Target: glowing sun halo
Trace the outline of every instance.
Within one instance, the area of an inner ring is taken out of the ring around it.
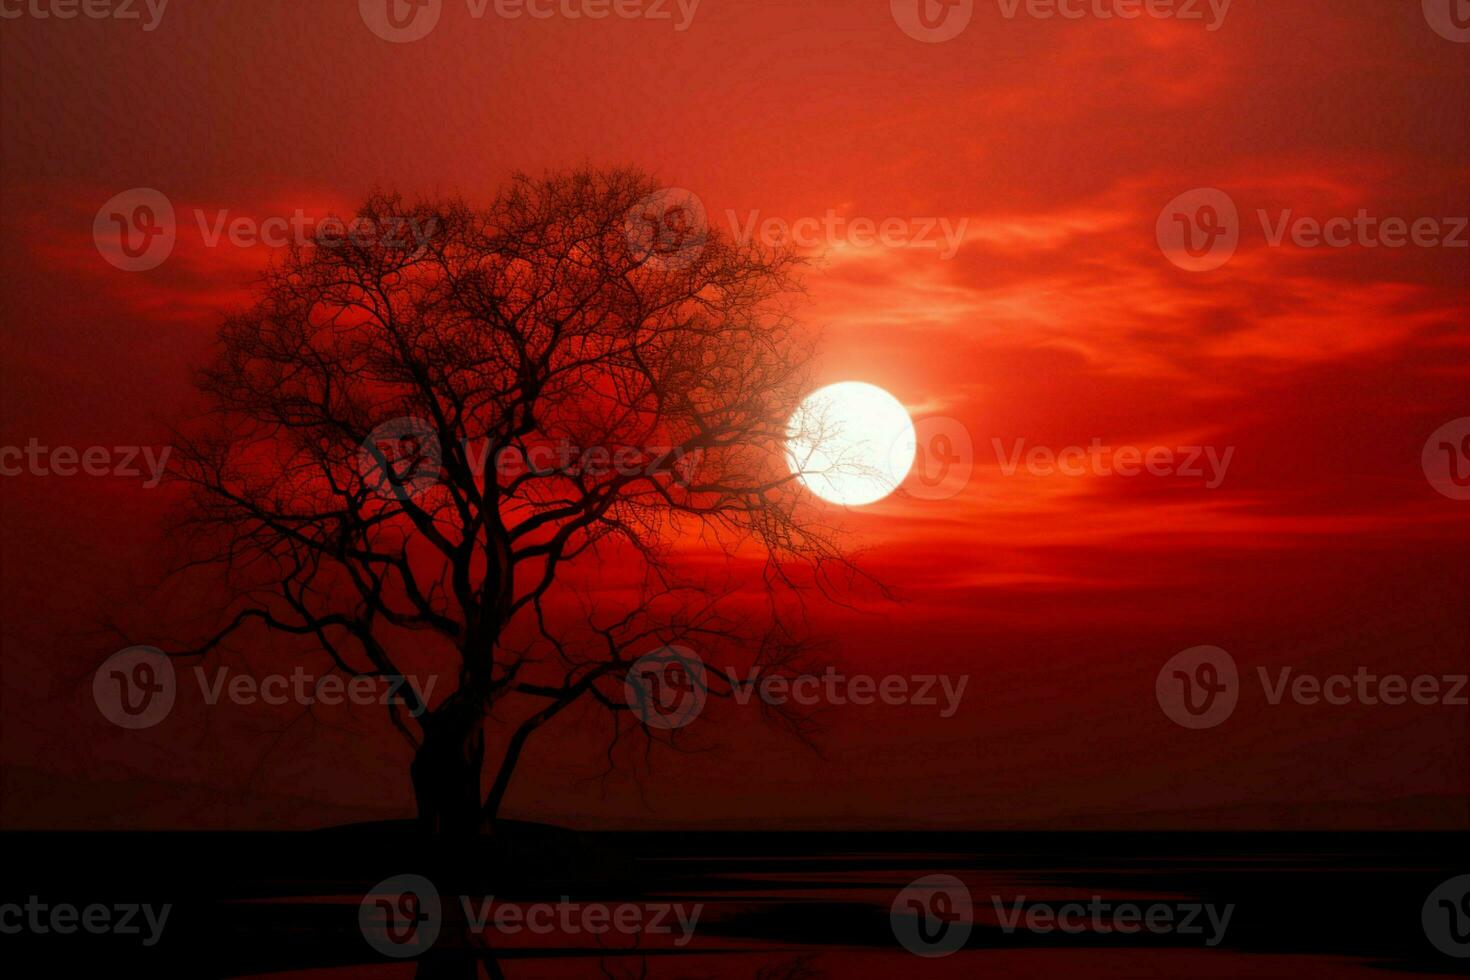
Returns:
[[[788,422],[786,449],[790,469],[807,488],[826,501],[852,506],[869,504],[888,496],[903,481],[913,464],[917,439],[912,421],[901,403],[884,389],[867,383],[850,381],[829,385],[807,395]]]

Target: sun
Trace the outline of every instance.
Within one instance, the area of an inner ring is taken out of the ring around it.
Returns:
[[[788,422],[786,448],[788,467],[808,489],[824,500],[848,506],[871,504],[891,494],[907,476],[915,458],[916,438],[913,422],[901,403],[885,389],[864,382],[848,381],[825,386],[806,396]]]

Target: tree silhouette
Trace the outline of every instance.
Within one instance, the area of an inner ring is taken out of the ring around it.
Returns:
[[[302,637],[304,656],[327,656],[336,669],[354,676],[396,677],[426,663],[451,663],[457,681],[433,704],[407,686],[388,716],[413,747],[412,782],[422,827],[443,834],[474,833],[498,815],[528,740],[574,703],[595,703],[611,715],[610,736],[675,737],[660,717],[661,679],[697,696],[729,696],[733,684],[684,652],[724,644],[772,671],[793,671],[804,648],[785,599],[851,570],[837,536],[805,503],[783,454],[787,423],[807,387],[812,343],[792,316],[798,260],[788,253],[733,242],[705,226],[698,203],[635,171],[586,169],[534,179],[519,176],[484,209],[454,199],[412,204],[380,192],[364,202],[349,233],[294,248],[265,274],[253,305],[226,318],[217,356],[199,377],[210,410],[195,428],[177,436],[176,473],[191,489],[177,529],[203,549],[188,562],[225,566],[236,587],[216,633],[178,656],[206,656],[248,626]],[[761,617],[749,614],[750,588],[730,585],[731,558],[757,557]],[[692,542],[707,560],[686,560]]]

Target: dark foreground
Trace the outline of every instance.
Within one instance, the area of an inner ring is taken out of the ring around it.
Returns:
[[[382,828],[299,834],[7,834],[0,900],[0,941],[7,975],[89,976],[103,971],[155,976],[347,978],[595,976],[791,980],[829,976],[968,977],[1283,977],[1465,974],[1470,965],[1470,902],[1452,879],[1470,873],[1467,834],[745,834],[711,833],[578,834],[520,825],[470,850],[429,847],[412,833]],[[18,956],[34,965],[14,973]]]

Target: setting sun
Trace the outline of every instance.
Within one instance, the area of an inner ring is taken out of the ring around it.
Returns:
[[[807,488],[826,501],[851,506],[870,504],[891,494],[908,474],[915,456],[916,438],[912,420],[900,402],[884,389],[864,382],[842,382],[822,388],[806,396],[788,424],[787,454],[789,466]]]

